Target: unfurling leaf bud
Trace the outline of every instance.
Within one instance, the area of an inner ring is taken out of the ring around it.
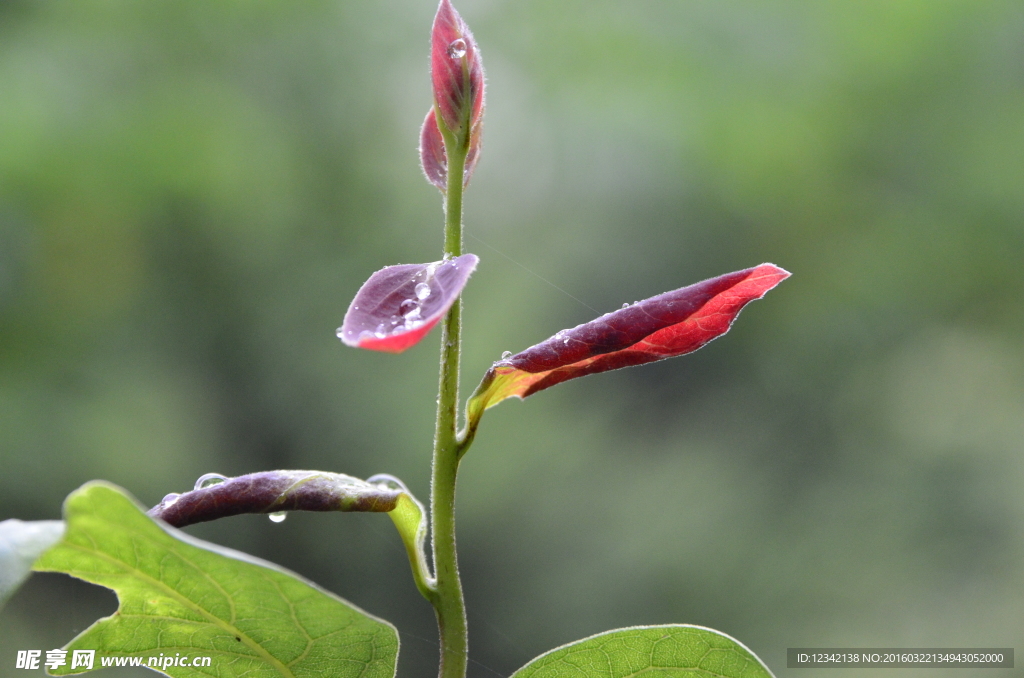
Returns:
[[[420,137],[420,156],[422,169],[428,181],[443,191],[447,189],[447,159],[443,138],[437,124],[435,109],[431,108],[424,121]],[[481,124],[472,129],[464,171],[464,185],[468,185],[472,173],[479,157]]]
[[[435,104],[440,118],[438,122],[444,125],[460,143],[471,143],[474,136],[479,140],[478,129],[481,123],[484,105],[484,73],[477,45],[468,27],[452,6],[450,0],[441,0],[432,28],[431,53],[431,70]]]
[[[437,125],[434,108],[432,107],[428,113],[421,129],[420,144],[420,152],[421,166],[428,181],[443,191],[446,190],[447,178],[447,159],[445,153],[443,138]]]

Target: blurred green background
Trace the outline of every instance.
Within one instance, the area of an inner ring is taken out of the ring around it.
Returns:
[[[1018,0],[731,1],[459,0],[458,7],[478,37],[489,79],[483,155],[466,200],[467,249],[483,259],[466,292],[464,391],[472,389],[491,361],[623,304],[722,273],[771,260],[795,275],[744,313],[730,335],[689,357],[579,380],[488,412],[459,480],[459,541],[470,617],[471,677],[505,676],[548,648],[617,626],[678,622],[710,625],[743,640],[780,676],[833,674],[784,668],[787,646],[1024,646],[1024,5]],[[437,376],[437,334],[399,357],[344,348],[333,334],[359,284],[383,265],[439,259],[442,216],[438,192],[421,178],[416,151],[418,127],[429,105],[428,36],[434,0],[56,2],[3,0],[0,20],[0,518],[55,519],[66,494],[94,477],[121,484],[148,506],[211,471],[232,475],[278,467],[399,475],[425,500]],[[191,528],[191,533],[283,564],[399,626],[402,678],[436,676],[436,633],[430,608],[417,594],[391,522],[379,515],[293,515],[280,526],[253,515]],[[35,575],[0,614],[0,676],[13,676],[16,649],[52,649],[116,606],[113,594],[57,575]]]

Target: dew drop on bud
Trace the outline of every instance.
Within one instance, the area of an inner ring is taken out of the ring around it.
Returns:
[[[507,360],[512,357],[512,352],[510,351],[504,351],[501,356],[502,360]]]
[[[271,522],[277,523],[281,523],[285,520],[287,516],[287,512],[283,511],[275,512],[269,514],[268,516]]]
[[[199,477],[195,483],[194,490],[198,490],[225,482],[227,478],[221,474],[213,473],[208,473]]]
[[[342,339],[343,335],[342,327],[338,327],[336,331],[336,336],[340,339]]]
[[[172,505],[178,500],[181,495],[178,493],[169,493],[162,499],[161,503],[166,507],[168,507]]]
[[[460,38],[450,42],[448,49],[448,56],[454,59],[459,59],[465,56],[467,51],[467,46],[466,41]]]
[[[415,287],[415,295],[419,300],[423,300],[430,296],[432,291],[429,284],[420,282]]]
[[[627,302],[625,303],[623,303],[621,308],[623,308],[624,309],[629,307],[631,305]]]

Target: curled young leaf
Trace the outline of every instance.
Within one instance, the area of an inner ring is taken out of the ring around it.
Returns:
[[[277,513],[289,511],[321,511],[388,512],[394,510],[404,489],[370,482],[342,474],[314,471],[278,470],[243,475],[205,486],[198,482],[196,489],[180,494],[170,494],[159,504],[148,511],[149,516],[161,519],[176,528],[226,517],[249,513]]]
[[[455,137],[465,139],[465,130],[475,129],[481,122],[484,105],[484,73],[477,45],[467,25],[448,0],[441,0],[432,28],[431,43],[431,72],[435,103],[442,122]]]
[[[419,342],[454,304],[480,259],[476,255],[467,254],[433,263],[389,266],[373,274],[356,294],[345,316],[343,324],[337,331],[337,335],[346,345],[387,352],[400,353]]]
[[[179,528],[194,524],[247,513],[279,515],[293,511],[387,512],[393,520],[406,548],[417,587],[429,600],[434,584],[425,556],[426,513],[422,505],[399,479],[387,474],[379,474],[365,480],[342,474],[316,471],[278,470],[227,478],[214,474],[206,474],[199,479],[194,490],[181,494],[173,493],[166,496],[162,502],[148,511],[148,515]]]
[[[550,339],[493,364],[467,404],[469,427],[473,428],[484,410],[509,397],[523,398],[561,382],[590,374],[651,362],[692,352],[725,333],[746,304],[761,297],[791,274],[777,266],[767,263],[753,268],[727,274],[644,300],[568,330],[560,331]]]

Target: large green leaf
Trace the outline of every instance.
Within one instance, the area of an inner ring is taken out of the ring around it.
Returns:
[[[512,678],[623,678],[635,676],[646,678],[771,678],[772,674],[754,654],[739,642],[726,635],[708,628],[688,625],[667,625],[627,628],[610,631],[562,646],[540,656],[513,674]]]
[[[310,677],[394,678],[399,641],[394,627],[290,572],[250,556],[198,540],[152,520],[124,491],[104,483],[90,483],[70,495],[65,503],[66,532],[63,540],[36,562],[35,570],[62,572],[116,590],[120,601],[119,611],[84,630],[66,649],[96,650],[95,669],[103,656],[164,656],[212,657],[211,666],[203,668],[169,666],[163,671],[172,676],[243,676],[247,678]],[[51,672],[58,675],[81,672],[67,664]]]
[[[33,564],[40,555],[60,539],[64,529],[63,521],[23,521],[15,519],[0,521],[0,608],[28,576]]]

